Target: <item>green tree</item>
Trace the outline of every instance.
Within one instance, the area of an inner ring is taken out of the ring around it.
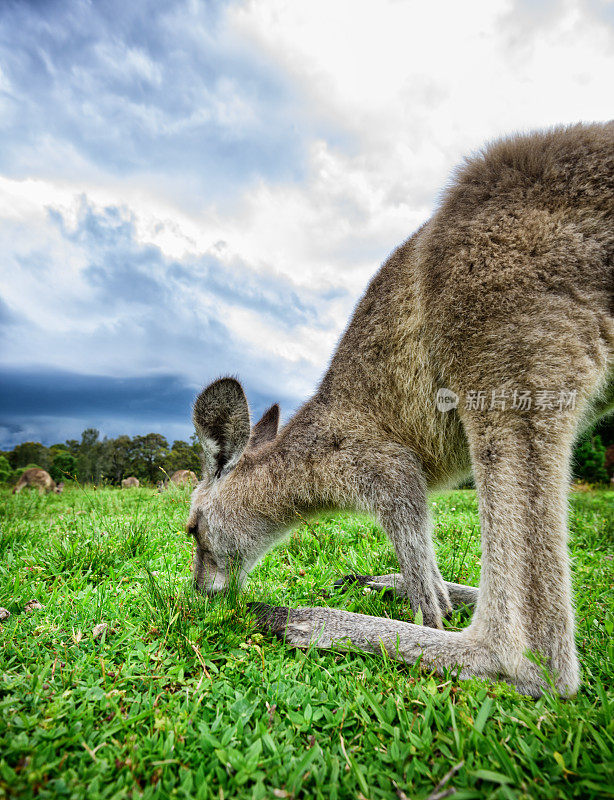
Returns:
[[[574,477],[585,481],[589,483],[604,483],[608,481],[608,475],[605,464],[605,453],[606,449],[599,435],[592,435],[582,440],[575,449],[573,471]]]
[[[65,442],[63,449],[67,450],[71,454],[77,457],[79,453],[80,445],[79,441],[75,439],[70,439]]]
[[[131,437],[124,435],[113,439],[106,439],[104,444],[106,449],[106,466],[105,475],[113,484],[119,484],[123,478],[129,475],[134,471],[133,466],[135,451],[135,447]]]
[[[150,433],[146,435],[134,437],[133,441],[134,449],[134,455],[132,463],[136,477],[155,483],[159,481],[163,476],[162,468],[168,455],[168,443],[165,437],[156,433]]]
[[[18,469],[32,463],[40,465],[40,468],[47,469],[49,465],[49,454],[47,448],[39,442],[25,442],[16,446],[13,450],[8,453],[8,459],[12,469]]]
[[[203,460],[202,462],[203,454],[202,446],[196,434],[194,432],[190,437],[190,447],[193,452],[195,460],[194,463],[197,465],[194,469],[199,476],[202,470]]]
[[[202,467],[200,456],[193,446],[182,440],[175,440],[164,462],[163,466],[169,476],[178,470],[184,469],[193,471],[199,476]]]
[[[104,444],[99,439],[99,431],[93,428],[89,428],[83,431],[77,457],[77,475],[81,481],[99,483],[105,470],[105,456],[106,456]]]
[[[601,437],[602,442],[607,449],[610,445],[614,444],[614,413],[611,413],[607,416],[602,418],[596,425],[593,432]]]
[[[9,462],[5,456],[0,456],[0,482],[4,483],[8,481],[10,477],[12,472],[11,467]]]
[[[70,479],[77,474],[77,459],[71,454],[66,451],[57,451],[54,457],[51,465],[49,469],[49,474],[56,483],[59,483]]]

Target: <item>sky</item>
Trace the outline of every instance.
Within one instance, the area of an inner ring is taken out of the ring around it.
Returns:
[[[0,5],[0,448],[8,449],[22,441],[60,442],[91,426],[108,436],[161,432],[170,439],[189,437],[191,404],[198,390],[221,375],[236,375],[243,383],[255,418],[272,402],[280,402],[284,420],[315,390],[360,294],[386,257],[431,215],[456,163],[494,137],[553,125],[611,118],[614,65],[614,3],[606,0],[349,0],[244,0],[237,2],[182,0],[4,0]]]

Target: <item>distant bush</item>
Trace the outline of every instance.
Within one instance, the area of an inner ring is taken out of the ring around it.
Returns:
[[[4,456],[0,456],[0,482],[5,483],[9,480],[12,472],[12,470],[8,461]]]
[[[7,453],[8,459],[10,464],[13,469],[24,469],[33,463],[42,464],[40,468],[47,469],[49,465],[49,455],[48,450],[45,446],[38,442],[25,442],[15,446],[12,450]]]
[[[575,478],[592,484],[608,482],[608,475],[605,464],[605,459],[606,449],[599,435],[594,435],[588,437],[579,443],[576,448],[574,454],[573,474]]]
[[[53,480],[57,483],[71,479],[76,475],[77,467],[77,459],[72,455],[66,451],[57,451],[49,469],[49,473]]]
[[[10,482],[17,479],[23,470],[35,464],[48,471],[56,483],[66,479],[68,475],[76,477],[81,483],[110,484],[119,485],[123,477],[134,475],[142,482],[155,485],[158,481],[178,470],[186,469],[201,473],[201,447],[194,433],[189,441],[175,440],[171,447],[165,437],[154,432],[145,435],[132,437],[125,435],[112,439],[106,437],[101,440],[98,429],[88,427],[81,435],[81,440],[72,439],[46,447],[39,442],[23,442],[4,454],[13,472],[9,477]]]
[[[44,469],[44,468],[34,463],[29,463],[26,465],[13,470],[13,473],[19,476],[28,470],[33,469]]]

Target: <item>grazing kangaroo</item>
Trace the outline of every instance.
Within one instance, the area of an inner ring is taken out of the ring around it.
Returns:
[[[186,486],[187,485],[192,486],[198,484],[198,478],[194,472],[190,470],[177,470],[168,478],[158,484],[158,492],[163,492],[172,484],[178,487]]]
[[[131,488],[138,488],[140,484],[138,479],[133,476],[125,478],[121,481],[121,485],[122,489]]]
[[[23,472],[13,490],[12,494],[18,494],[26,487],[38,489],[39,494],[46,494],[52,492],[59,494],[63,491],[64,485],[63,481],[56,485],[56,484],[47,471],[37,468],[32,468]]]
[[[561,128],[497,141],[461,165],[433,217],[394,252],[368,286],[314,396],[277,433],[279,409],[274,405],[250,432],[249,410],[241,385],[231,377],[216,381],[196,398],[193,418],[203,449],[204,477],[194,492],[187,529],[197,538],[193,581],[208,593],[226,588],[233,573],[241,580],[298,518],[325,509],[352,509],[373,514],[391,537],[401,573],[359,578],[408,598],[413,610],[421,609],[424,626],[326,608],[256,607],[262,625],[296,647],[348,645],[377,652],[383,647],[395,658],[440,670],[450,667],[460,675],[506,680],[528,695],[539,696],[546,684],[542,670],[527,653],[541,656],[559,693],[573,695],[579,684],[567,545],[567,496],[572,445],[578,432],[614,406],[614,122]],[[426,492],[453,485],[473,471],[478,492],[482,547],[480,590],[444,581],[436,565]],[[460,631],[441,630],[441,618],[456,604],[476,605],[470,626]]]

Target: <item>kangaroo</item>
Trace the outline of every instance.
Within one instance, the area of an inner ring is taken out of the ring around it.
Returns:
[[[138,488],[140,484],[139,485],[139,480],[135,477],[131,476],[131,477],[124,478],[121,482],[122,489],[131,488]]]
[[[38,489],[39,494],[46,494],[52,492],[58,494],[62,493],[64,486],[63,482],[56,484],[47,471],[37,468],[32,468],[23,472],[13,490],[12,494],[18,494],[26,487]]]
[[[567,503],[572,447],[577,434],[614,406],[614,123],[567,126],[497,141],[466,161],[457,171],[433,216],[388,258],[361,299],[316,392],[278,432],[279,408],[274,405],[252,430],[243,387],[233,378],[222,378],[205,389],[194,402],[193,419],[203,450],[203,479],[194,490],[187,528],[197,539],[192,580],[207,593],[225,590],[234,574],[239,583],[298,518],[325,509],[352,509],[373,514],[391,538],[401,572],[356,579],[395,592],[422,611],[423,626],[326,608],[254,607],[261,626],[296,647],[354,647],[379,653],[383,646],[392,657],[440,671],[451,668],[458,676],[507,681],[523,693],[538,697],[551,679],[558,693],[573,696],[579,685],[567,544]],[[479,589],[444,581],[438,568],[431,538],[427,492],[453,486],[473,473],[478,495],[483,559]],[[461,631],[442,630],[442,616],[459,603],[475,607],[470,625]]]
[[[198,484],[198,478],[194,472],[190,470],[177,470],[170,477],[158,484],[158,492],[162,492],[166,490],[171,483],[178,487],[188,485],[192,486]]]

